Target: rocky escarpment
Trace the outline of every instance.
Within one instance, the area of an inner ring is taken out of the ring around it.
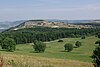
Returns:
[[[93,26],[89,25],[79,25],[71,24],[67,24],[63,22],[55,22],[44,20],[28,20],[19,25],[12,29],[15,30],[16,30],[24,28],[31,28],[35,26],[41,26],[45,27],[58,28],[89,28]]]

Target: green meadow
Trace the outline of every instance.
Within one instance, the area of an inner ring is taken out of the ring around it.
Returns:
[[[76,60],[84,62],[92,62],[92,60],[90,56],[91,56],[93,51],[95,47],[95,41],[99,40],[99,39],[93,36],[89,37],[86,37],[86,39],[76,38],[67,38],[61,39],[65,42],[58,42],[58,40],[47,42],[45,42],[47,46],[45,52],[43,53],[35,53],[32,44],[33,46],[33,43],[27,44],[18,44],[16,47],[16,51],[12,52],[6,52],[6,51],[1,49],[0,53],[1,52],[3,54],[14,54],[18,55],[16,54],[20,55],[24,55],[33,56],[40,57],[53,58],[57,59],[72,60]],[[74,45],[76,41],[78,41],[82,42],[82,46],[78,48],[74,48],[71,52],[65,52],[64,49],[64,45],[67,43],[72,43]]]

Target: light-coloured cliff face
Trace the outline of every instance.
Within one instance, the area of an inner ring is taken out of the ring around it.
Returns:
[[[23,25],[22,28],[30,28],[34,26],[39,26],[52,27],[57,27],[67,25],[63,23],[65,22],[51,22],[44,20],[28,20],[30,21],[26,21]]]
[[[85,28],[89,28],[93,26],[87,25],[78,25],[70,24],[66,24],[63,22],[50,22],[46,20],[29,20],[27,21],[26,21],[22,24],[17,27],[18,28],[16,28],[12,30],[16,30],[24,28],[31,28],[35,26],[41,26],[45,27],[58,28],[79,28],[77,29]]]

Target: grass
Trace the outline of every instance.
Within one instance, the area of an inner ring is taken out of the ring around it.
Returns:
[[[86,67],[86,64],[87,64],[87,67],[93,67],[91,66],[92,64],[91,64],[92,59],[90,57],[92,55],[92,53],[95,47],[95,41],[100,40],[97,38],[93,36],[92,37],[86,37],[86,39],[81,39],[81,38],[64,38],[63,40],[64,40],[64,42],[57,42],[57,40],[54,41],[51,41],[51,42],[45,42],[47,46],[46,50],[45,51],[44,53],[34,53],[34,51],[32,46],[32,44],[22,44],[22,45],[18,45],[16,46],[16,51],[15,52],[6,52],[6,51],[4,51],[1,49],[0,53],[1,52],[1,54],[12,55],[14,54],[14,56],[17,56],[19,58],[21,55],[25,57],[25,56],[28,57],[28,56],[31,56],[32,58],[37,57],[37,58],[44,58],[44,57],[47,58],[45,59],[47,62],[49,59],[50,63],[48,63],[52,65],[53,63],[54,67],[56,67],[55,65],[63,64],[62,65],[68,65],[67,62],[71,62],[69,63],[69,67],[73,67],[74,66],[74,67],[80,67],[80,66],[77,66],[77,64],[76,63],[79,63],[80,62],[81,65],[82,65],[82,63],[83,63],[83,66]],[[74,48],[74,50],[72,52],[64,52],[64,45],[65,43],[72,43],[72,44],[75,44],[76,41],[79,41],[82,42],[82,46],[78,48]],[[10,58],[13,58],[13,56],[10,56]],[[73,66],[71,66],[71,63],[73,63]],[[18,60],[15,59],[17,63]],[[44,61],[42,59],[40,59],[41,61]],[[62,60],[58,62],[58,60]],[[46,59],[48,59],[48,60],[46,60]],[[57,62],[57,64],[55,62]],[[89,64],[90,66],[88,66]],[[64,62],[61,62],[64,61]],[[62,63],[65,63],[65,64]],[[56,61],[54,62],[54,61]],[[77,62],[75,63],[75,62]],[[81,63],[81,62],[83,62]],[[85,62],[87,62],[85,63]],[[45,65],[45,63],[44,64]],[[76,64],[76,66],[75,65]],[[18,55],[18,56],[17,55]],[[31,59],[30,59],[31,60]],[[38,59],[39,60],[39,59]],[[35,61],[35,60],[34,60]],[[68,61],[67,61],[68,60]],[[73,62],[74,62],[74,63]],[[55,63],[55,64],[54,63]],[[85,66],[84,65],[85,65]],[[45,67],[45,66],[44,66]],[[61,66],[62,67],[62,66]],[[64,67],[64,66],[63,67]]]
[[[93,67],[92,63],[89,63],[77,61],[72,60],[74,61],[70,60],[58,59],[51,58],[50,60],[50,58],[38,57],[34,56],[36,57],[32,56],[19,55],[11,54],[4,54],[2,55],[4,60],[2,61],[5,61],[3,67]]]

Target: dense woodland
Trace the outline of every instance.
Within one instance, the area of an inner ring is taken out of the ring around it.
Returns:
[[[5,31],[0,34],[0,40],[2,40],[6,37],[9,37],[14,39],[17,44],[31,43],[35,40],[42,41],[50,41],[62,38],[71,38],[76,37],[87,36],[94,35],[100,31],[100,28],[99,27],[95,28],[82,29],[72,28],[56,28],[42,27],[35,27],[33,28],[27,28],[16,30],[9,30]]]

